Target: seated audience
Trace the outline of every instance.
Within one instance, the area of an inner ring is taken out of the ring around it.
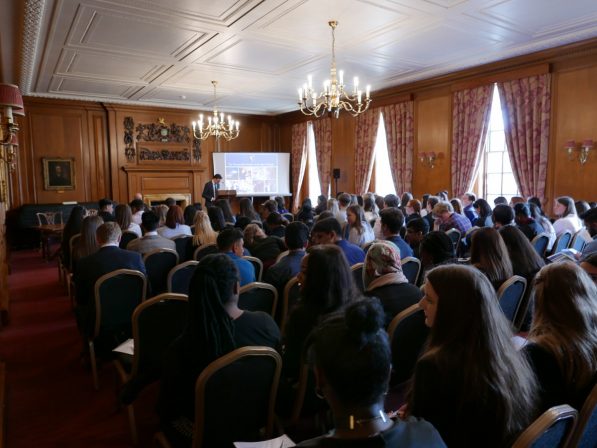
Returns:
[[[462,215],[464,215],[463,211],[463,207],[462,202],[459,198],[453,198],[449,201],[453,208],[455,213]]]
[[[153,211],[143,212],[142,219],[142,227],[144,231],[144,235],[140,238],[135,239],[129,242],[126,248],[128,250],[138,252],[142,255],[157,249],[167,249],[176,250],[176,245],[173,240],[160,236],[157,231],[158,229],[159,219]]]
[[[393,318],[399,313],[412,305],[418,303],[422,296],[421,290],[417,287],[408,283],[408,279],[403,275],[399,250],[395,245],[388,241],[376,241],[370,246],[365,259],[363,270],[363,282],[365,290],[365,295],[376,297],[380,300],[385,312],[386,317],[385,326],[387,327]]]
[[[281,196],[277,196],[274,198],[277,204],[277,212],[281,214],[288,213],[289,213],[288,209],[286,209],[286,206],[284,198]]]
[[[494,199],[494,206],[501,205],[508,205],[508,200],[503,196],[499,196]]]
[[[405,239],[413,251],[413,256],[420,258],[420,254],[419,250],[421,242],[425,236],[429,232],[428,221],[422,218],[414,219],[408,222],[407,226]]]
[[[574,263],[563,262],[548,265],[540,271],[535,280],[535,303],[534,314],[529,335],[529,343],[524,348],[541,386],[541,412],[559,404],[568,404],[577,409],[581,409],[583,402],[597,380],[597,287],[587,274]]]
[[[142,236],[141,227],[137,224],[132,221],[132,214],[130,206],[127,204],[118,204],[115,209],[115,221],[119,226],[122,232],[127,231],[135,233],[138,237]]]
[[[373,231],[369,223],[366,219],[362,208],[358,205],[350,205],[346,211],[347,221],[344,227],[343,234],[343,238],[347,240],[351,243],[361,247],[363,247],[368,243],[374,240],[374,236]]]
[[[304,223],[310,228],[313,224],[315,215],[312,206],[311,200],[307,197],[302,203],[301,207],[296,216],[296,220]]]
[[[226,254],[235,263],[239,273],[240,279],[240,287],[256,281],[255,270],[252,263],[242,258],[244,253],[244,247],[243,234],[238,228],[227,228],[221,231],[220,231],[217,237],[217,246],[219,251]]]
[[[588,242],[585,246],[582,251],[582,257],[585,257],[594,253],[597,253],[597,240],[594,239],[597,237],[597,208],[593,208],[582,214],[581,217],[583,219],[586,229],[593,241]]]
[[[207,213],[211,223],[212,228],[217,232],[219,232],[226,228],[226,224],[224,216],[222,209],[216,206],[207,206]],[[257,222],[261,222],[260,220]]]
[[[198,247],[209,244],[215,244],[217,240],[217,232],[215,232],[211,226],[211,223],[207,214],[203,211],[197,211],[195,215],[194,222],[193,237],[188,241],[186,251],[186,260],[192,260],[195,251]]]
[[[472,227],[470,221],[464,216],[454,212],[452,205],[448,202],[443,201],[437,203],[433,208],[432,212],[436,217],[434,228],[437,226],[437,230],[443,231],[445,232],[452,229],[456,229],[459,230],[462,236],[466,234],[466,231]]]
[[[383,199],[383,207],[380,208],[380,214],[383,209],[392,207],[399,208],[399,199],[396,195],[392,194],[387,194]],[[377,219],[373,228],[375,237],[375,239],[384,239],[384,237],[381,228],[381,220]]]
[[[473,233],[470,256],[470,264],[477,268],[487,276],[496,291],[498,290],[501,285],[513,275],[512,264],[505,244],[499,233],[496,229],[486,227],[480,229]]]
[[[189,205],[184,208],[183,216],[184,220],[184,224],[188,225],[190,227],[195,224],[194,223],[195,216],[198,210],[194,205]]]
[[[582,228],[582,224],[577,214],[573,198],[566,196],[556,198],[553,211],[558,218],[553,224],[553,226],[557,236],[559,236],[567,230],[569,230],[573,235]]]
[[[245,217],[249,219],[249,221],[261,221],[259,214],[254,210],[253,204],[250,198],[242,198],[239,204],[240,212],[237,216],[237,220],[240,217]]]
[[[404,192],[401,197],[400,200],[400,204],[398,207],[402,212],[404,216],[407,216],[406,207],[411,200],[413,200],[413,197],[412,193],[408,192]]]
[[[202,371],[213,361],[237,348],[248,346],[267,346],[278,349],[280,337],[278,326],[268,314],[261,312],[244,311],[238,308],[239,276],[234,263],[227,257],[221,254],[212,254],[205,257],[200,261],[191,279],[189,291],[189,309],[187,325],[184,331],[171,345],[164,357],[163,374],[157,407],[162,428],[173,446],[190,446],[195,412],[194,404],[196,380]]]
[[[160,204],[153,208],[154,213],[158,216],[159,220],[159,223],[158,228],[159,228],[165,225],[167,214],[169,210],[168,206],[164,204]]]
[[[439,202],[439,198],[436,196],[429,196],[427,200],[427,203],[425,211],[426,213],[424,217],[428,224],[429,230],[430,231],[434,230],[435,219],[432,212],[433,211],[433,207]]]
[[[313,245],[326,244],[334,244],[338,246],[344,254],[349,265],[350,266],[364,261],[365,255],[364,251],[358,246],[347,241],[342,238],[342,231],[340,223],[334,218],[325,218],[327,219],[318,220],[311,232],[311,242]]]
[[[97,230],[104,222],[102,218],[98,215],[92,215],[84,218],[82,223],[80,235],[81,235],[75,243],[73,248],[72,259],[73,268],[75,268],[76,263],[81,259],[86,257],[96,252],[99,248],[96,236]]]
[[[69,268],[71,262],[70,239],[74,236],[81,233],[81,231],[86,212],[85,208],[79,205],[75,205],[71,211],[71,213],[64,227],[62,234],[61,249],[61,257],[63,265]]]
[[[339,221],[342,226],[347,222],[347,215],[346,215],[348,207],[352,204],[352,198],[350,194],[346,193],[342,193],[338,195],[338,202],[339,210],[337,214],[336,212],[335,218]]]
[[[474,221],[473,225],[479,227],[493,227],[492,214],[493,212],[491,207],[488,202],[484,198],[480,198],[473,203],[473,207],[476,214],[478,218]]]
[[[244,216],[240,216],[238,217],[237,218],[234,227],[241,229],[243,232],[247,225],[248,225],[252,223],[252,221],[248,218]]]
[[[533,203],[529,202],[530,212],[531,210],[531,215],[535,221],[539,223],[543,227],[543,232],[549,234],[549,242],[547,248],[548,253],[552,249],[556,239],[556,234],[552,224],[548,218],[544,214],[540,207]]]
[[[461,196],[463,208],[462,212],[470,221],[472,226],[479,225],[476,222],[478,218],[478,213],[474,204],[476,203],[477,199],[475,194],[471,192],[468,192]]]
[[[179,205],[173,205],[168,210],[165,223],[163,227],[158,228],[158,234],[166,238],[171,238],[182,235],[193,236],[190,227],[184,223],[183,211]]]
[[[527,288],[531,288],[532,282],[535,276],[545,264],[544,260],[539,256],[537,252],[522,232],[516,226],[507,226],[499,229],[499,233],[503,240],[507,249],[509,258],[512,265],[513,275],[518,275],[527,279]]]
[[[499,306],[495,292],[486,277],[473,267],[461,265],[450,265],[436,268],[429,272],[424,288],[425,294],[420,303],[425,313],[425,323],[431,330],[426,350],[418,360],[412,380],[412,389],[408,399],[406,414],[425,419],[435,426],[449,447],[508,447],[536,416],[535,406],[537,391],[535,377],[524,356],[516,350],[510,339],[512,335],[509,324]]]
[[[537,222],[532,218],[529,206],[525,203],[516,203],[513,208],[515,216],[515,220],[517,228],[521,230],[524,235],[531,241],[532,241],[534,237],[543,232],[543,227]]]
[[[580,267],[591,277],[593,281],[597,284],[597,253],[592,253],[594,254],[589,255],[582,259],[580,263]]]
[[[251,255],[260,259],[263,263],[265,269],[266,269],[273,264],[280,253],[286,250],[286,247],[283,240],[276,236],[267,236],[263,230],[256,224],[249,224],[244,230],[243,234],[244,244],[246,248],[250,251]]]
[[[314,211],[315,215],[320,215],[323,211],[327,210],[327,200],[326,196],[322,195],[319,195],[317,199],[317,206],[316,206]]]
[[[577,213],[578,217],[579,216],[591,209],[590,205],[587,201],[581,200],[580,200],[575,202],[575,206]]]
[[[492,214],[493,227],[496,229],[506,226],[514,224],[514,211],[509,205],[505,204],[497,204],[494,208]]]
[[[375,201],[375,195],[372,193],[368,193],[363,196],[363,208],[366,220],[373,226],[375,221],[379,216],[379,210],[377,205]]]
[[[415,199],[411,199],[407,204],[405,208],[406,215],[405,216],[405,220],[408,225],[409,220],[415,219],[422,218],[421,213],[421,202]]]
[[[419,283],[423,283],[425,277],[427,272],[437,266],[445,264],[454,263],[457,261],[453,242],[445,232],[437,231],[430,231],[423,239],[420,244],[419,251],[421,263],[422,274],[420,277]]]
[[[274,212],[269,214],[266,220],[267,232],[268,236],[274,236],[280,238],[284,238],[285,234],[286,226],[289,222],[283,218],[281,214],[277,212]]]
[[[114,221],[115,219],[113,212],[114,202],[108,198],[104,198],[99,200],[98,204],[99,208],[98,215],[102,218],[104,222]]]
[[[364,299],[349,306],[345,312],[327,318],[314,330],[309,339],[309,358],[315,371],[316,387],[325,398],[333,412],[334,430],[329,434],[299,443],[297,447],[372,447],[383,446],[416,448],[421,447],[445,447],[440,436],[430,423],[410,417],[406,420],[393,420],[384,412],[384,400],[388,390],[388,383],[391,366],[391,349],[384,327],[383,313],[378,303],[371,299]]]
[[[384,239],[395,244],[399,251],[400,258],[405,258],[413,255],[412,249],[400,235],[400,231],[404,224],[404,216],[398,208],[392,207],[388,207],[383,209],[380,213],[381,230]]]
[[[132,221],[140,226],[141,224],[141,219],[142,215],[146,210],[145,205],[140,197],[139,199],[136,198],[131,201],[130,205],[132,214]]]
[[[219,199],[215,201],[215,205],[221,209],[223,214],[226,225],[230,225],[234,226],[236,219],[233,214],[231,209],[230,202],[226,199]]]

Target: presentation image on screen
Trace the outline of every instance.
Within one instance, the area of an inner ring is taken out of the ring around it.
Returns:
[[[237,196],[261,196],[290,195],[289,188],[289,153],[213,153],[214,172],[223,175],[223,189],[236,191]]]

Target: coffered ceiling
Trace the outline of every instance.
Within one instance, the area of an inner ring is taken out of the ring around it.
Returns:
[[[26,95],[209,110],[214,104],[211,80],[218,80],[218,105],[227,112],[266,114],[278,114],[296,109],[297,90],[311,73],[316,86],[328,78],[331,58],[331,35],[327,20],[337,19],[336,48],[338,68],[344,69],[347,81],[358,75],[362,84],[371,84],[373,91],[458,70],[597,36],[597,0],[2,0],[6,7],[0,21],[1,72],[4,82],[17,82]]]

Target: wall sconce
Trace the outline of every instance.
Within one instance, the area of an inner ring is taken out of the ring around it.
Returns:
[[[429,152],[424,152],[419,154],[420,163],[429,168],[434,168],[435,164],[437,160],[442,158],[443,154],[444,153],[440,152],[437,153],[433,151]]]
[[[567,141],[564,147],[567,150],[568,158],[571,162],[575,159],[574,152],[579,150],[578,156],[578,160],[582,166],[587,162],[589,155],[590,150],[592,150],[594,145],[593,141],[590,139],[585,139],[578,149],[577,145],[574,140]]]
[[[16,169],[17,152],[18,144],[17,133],[19,129],[18,125],[14,122],[14,115],[25,116],[22,96],[18,86],[10,84],[0,84],[0,107],[3,109],[0,118],[0,143],[2,151],[0,153],[0,159],[6,163],[11,172]]]

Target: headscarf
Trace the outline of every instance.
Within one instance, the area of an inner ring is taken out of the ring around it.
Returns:
[[[366,292],[389,284],[394,284],[409,283],[402,271],[401,262],[399,250],[393,242],[382,240],[373,242],[367,252],[363,268],[363,280]]]

